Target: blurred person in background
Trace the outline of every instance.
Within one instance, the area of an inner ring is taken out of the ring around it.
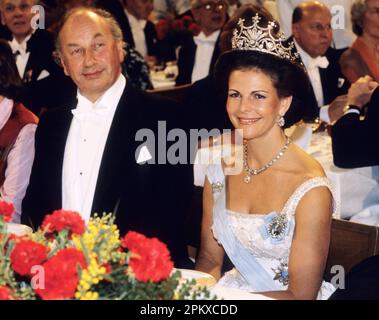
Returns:
[[[25,195],[26,189],[28,185],[34,156],[34,139],[38,118],[19,102],[19,96],[22,84],[17,68],[12,51],[8,44],[5,40],[0,40],[0,155],[0,199],[14,204],[15,208],[15,214],[12,222],[20,223],[21,213],[21,203]]]
[[[34,29],[32,21],[36,13],[32,9],[33,5],[40,3],[36,0],[0,0],[0,6],[2,23],[10,30],[11,35],[9,39],[9,43],[16,58],[16,63],[19,74],[25,86],[25,94],[21,99],[25,106],[38,115],[45,108],[55,107],[63,105],[67,102],[65,90],[72,88],[73,85],[70,79],[64,75],[63,70],[54,62],[53,52],[55,48],[55,42],[53,34],[41,28]]]
[[[358,37],[353,44],[351,48],[344,52],[341,57],[340,61],[342,72],[351,83],[355,82],[359,78],[367,75],[379,82],[379,0],[356,0],[351,9],[351,16],[354,32]]]
[[[178,64],[179,74],[176,80],[176,85],[188,84],[207,77],[212,71],[216,61],[220,54],[219,43],[221,30],[225,23],[227,18],[227,3],[222,0],[192,0],[191,5],[193,15],[196,22],[202,31],[196,36],[190,36],[182,46],[179,51]]]

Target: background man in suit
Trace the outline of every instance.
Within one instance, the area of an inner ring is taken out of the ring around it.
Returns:
[[[333,27],[333,38],[332,47],[338,49],[350,47],[355,37],[352,31],[352,26],[350,16],[351,6],[355,0],[322,0],[321,2],[326,5],[330,9],[334,9],[333,12],[334,16],[333,18],[337,25]],[[278,0],[280,1],[275,1],[282,31],[284,32],[286,37],[288,37],[292,34],[291,21],[291,16],[295,8],[305,0]]]
[[[219,41],[221,30],[226,21],[227,15],[227,5],[225,1],[215,0],[193,0],[191,3],[192,13],[201,30],[198,36],[192,36],[188,38],[179,51],[178,64],[179,74],[176,80],[176,85],[181,85],[191,83],[204,78],[210,74],[220,54]]]
[[[300,55],[309,76],[313,90],[310,95],[308,100],[304,107],[307,108],[305,120],[310,120],[317,117],[326,122],[330,123],[331,118],[338,117],[341,109],[341,104],[346,104],[346,97],[340,96],[346,93],[348,88],[347,80],[343,77],[338,62],[342,51],[330,48],[331,41],[333,36],[331,26],[331,14],[328,8],[322,3],[315,1],[304,2],[297,6],[293,12],[292,27],[293,39],[291,36],[290,40],[294,40],[296,48]]]
[[[52,34],[45,30],[39,29],[35,30],[32,26],[32,20],[35,14],[32,11],[32,6],[39,3],[35,0],[0,0],[1,18],[2,22],[9,30],[12,35],[8,39],[13,52],[16,56],[16,62],[19,73],[25,85],[25,93],[21,100],[26,106],[38,115],[41,109],[51,107],[52,105],[57,106],[59,102],[66,103],[65,97],[60,94],[63,86],[72,87],[72,83],[68,78],[64,76],[62,69],[56,64],[53,57],[54,45],[54,39]]]
[[[379,119],[379,91],[378,84],[367,76],[360,79],[350,87],[348,94],[347,106],[344,110],[344,115],[332,126],[332,138],[333,156],[334,162],[337,166],[345,168],[352,168],[379,165],[379,150],[373,141],[378,137],[379,131],[378,123]],[[359,119],[363,108],[369,100],[369,102],[364,120]]]
[[[78,87],[77,101],[72,103],[69,108],[48,111],[42,118],[36,133],[36,154],[29,186],[23,204],[22,220],[36,227],[40,225],[45,215],[56,209],[62,208],[80,212],[84,220],[88,221],[92,213],[116,212],[116,222],[122,233],[132,229],[148,236],[156,236],[167,244],[177,266],[185,266],[187,256],[184,238],[184,220],[183,213],[187,205],[187,195],[191,195],[186,188],[186,180],[191,187],[191,181],[186,178],[187,170],[179,165],[162,165],[138,164],[136,158],[136,150],[141,143],[136,141],[136,133],[141,129],[148,128],[156,133],[157,121],[166,120],[167,132],[174,124],[172,119],[177,118],[178,107],[168,101],[151,96],[132,87],[121,73],[121,63],[124,58],[122,32],[113,18],[106,11],[90,8],[79,8],[69,12],[64,19],[58,38],[57,49],[66,74],[70,76]],[[149,144],[148,148],[154,157],[153,146]]]
[[[158,60],[170,60],[175,59],[175,53],[169,50],[173,48],[163,48],[157,38],[157,34],[153,22],[148,19],[154,7],[153,0],[122,0],[122,5],[119,0],[96,0],[94,5],[109,12],[115,17],[115,18],[119,24],[123,33],[125,42],[133,48],[135,48],[149,63],[153,64]]]

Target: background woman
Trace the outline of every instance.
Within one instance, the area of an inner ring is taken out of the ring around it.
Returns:
[[[341,69],[343,73],[352,84],[361,77],[368,75],[372,77],[375,81],[379,81],[379,0],[357,0],[353,5],[351,11],[351,15],[354,32],[358,37],[350,49],[344,52],[340,59]]]

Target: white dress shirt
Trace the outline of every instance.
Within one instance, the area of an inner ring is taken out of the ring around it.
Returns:
[[[9,43],[13,53],[16,54],[16,63],[19,74],[21,78],[23,78],[28,60],[29,58],[30,52],[27,52],[27,42],[31,37],[32,34],[28,35],[20,44],[14,37]]]
[[[219,30],[209,35],[211,36],[206,37],[204,33],[202,32],[197,36],[194,37],[194,41],[197,46],[194,65],[191,80],[193,84],[196,81],[204,78],[208,76],[210,69],[211,62],[213,54],[218,37],[221,31]]]
[[[306,52],[299,45],[295,39],[294,41],[295,45],[298,52],[303,62],[308,74],[308,76],[312,85],[313,89],[318,105],[320,108],[320,112],[319,116],[321,120],[325,122],[330,123],[330,119],[328,111],[329,109],[329,105],[324,105],[324,97],[321,79],[320,75],[319,68],[327,68],[329,64],[329,60],[325,57],[321,57],[313,58]]]
[[[62,208],[66,210],[78,211],[87,223],[91,215],[92,205],[95,191],[102,158],[108,135],[116,109],[126,84],[126,80],[122,74],[117,80],[94,104],[78,92],[78,103],[76,109],[72,110],[73,116],[66,143],[64,157],[62,177]]]
[[[135,45],[135,49],[145,58],[148,54],[147,47],[145,34],[144,30],[147,22],[147,20],[138,19],[134,16],[131,14],[125,9],[125,12],[129,21]]]
[[[35,133],[37,125],[33,124],[26,124],[21,130],[12,149],[10,151],[7,160],[7,167],[5,173],[5,180],[3,184],[0,188],[0,198],[4,201],[13,203],[15,207],[15,212],[12,222],[19,223],[21,215],[21,204],[26,192],[26,189],[28,185],[32,166],[34,158],[34,145]],[[13,107],[13,101],[4,97],[4,100],[0,102],[0,130],[3,128],[11,115]]]

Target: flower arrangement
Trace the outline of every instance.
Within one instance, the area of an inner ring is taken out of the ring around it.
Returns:
[[[175,271],[166,245],[155,238],[148,238],[136,232],[128,232],[123,238],[119,238],[119,231],[114,223],[114,216],[110,214],[91,218],[87,227],[78,213],[60,210],[46,216],[41,227],[37,232],[22,236],[16,236],[7,232],[7,224],[11,219],[14,208],[12,204],[0,202],[0,300],[73,299],[87,300],[106,299],[207,299],[211,296],[207,288],[197,286],[194,280],[182,281],[180,271]]]

